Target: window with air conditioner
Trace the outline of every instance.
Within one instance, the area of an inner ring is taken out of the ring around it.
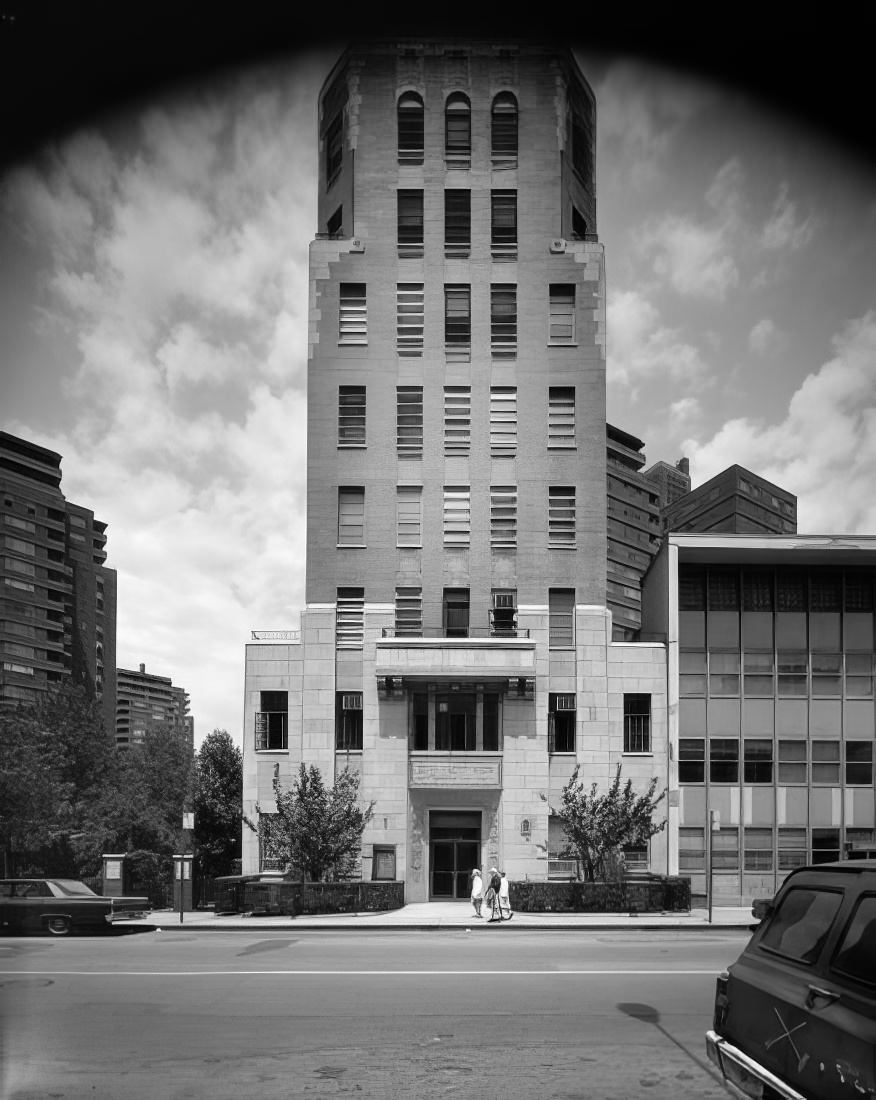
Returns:
[[[502,590],[494,590],[491,595],[490,624],[492,637],[517,637],[517,597],[516,590],[508,589]]]

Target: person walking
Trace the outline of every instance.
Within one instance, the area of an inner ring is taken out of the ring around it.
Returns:
[[[483,893],[483,882],[479,868],[474,868],[471,872],[471,899],[476,917],[482,918]]]
[[[498,900],[500,915],[503,919],[510,920],[513,915],[510,905],[510,888],[506,873],[503,869],[500,873],[500,884],[498,894]]]
[[[501,884],[501,877],[499,871],[494,867],[489,870],[490,876],[489,885],[485,899],[491,910],[491,914],[488,922],[502,921],[502,914],[499,899],[499,892]]]

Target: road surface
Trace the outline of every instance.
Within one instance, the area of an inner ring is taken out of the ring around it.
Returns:
[[[524,932],[509,926],[489,930],[348,932],[172,931],[62,939],[8,937],[0,941],[0,1011],[2,1018],[0,1100],[197,1100],[356,1097],[384,1100],[458,1097],[505,1100],[623,1100],[643,1096],[659,1100],[726,1100],[727,1094],[704,1056],[704,1032],[710,1024],[716,974],[737,957],[748,936],[742,932]]]

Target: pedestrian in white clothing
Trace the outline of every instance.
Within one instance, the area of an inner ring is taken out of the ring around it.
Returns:
[[[479,868],[474,868],[471,873],[471,899],[476,917],[482,917],[483,893],[483,882]]]
[[[510,919],[513,915],[510,906],[510,893],[509,884],[505,870],[500,872],[501,877],[498,895],[498,902],[501,916],[505,919]]]

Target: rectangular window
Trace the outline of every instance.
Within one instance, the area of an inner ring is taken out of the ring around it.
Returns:
[[[712,844],[712,867],[716,870],[739,870],[739,853],[738,848],[739,840],[737,827],[726,827],[722,825],[721,830],[712,832],[711,836]]]
[[[340,112],[330,123],[326,131],[324,141],[326,173],[326,185],[330,186],[341,168],[343,157],[343,116]]]
[[[556,648],[565,648],[574,646],[574,623],[575,589],[550,588],[549,593],[549,646]]]
[[[419,386],[398,386],[397,391],[397,449],[400,454],[422,454],[423,446],[423,388]]]
[[[574,753],[576,749],[576,697],[575,693],[549,693],[548,732],[548,752],[553,753]]]
[[[364,641],[364,589],[360,587],[343,587],[337,589],[336,622],[336,648],[350,648],[361,649]]]
[[[424,232],[424,211],[423,190],[401,189],[397,193],[397,215],[398,253],[400,257],[417,257],[423,255]]]
[[[483,751],[490,752],[499,751],[500,743],[500,703],[498,694],[486,692],[483,695],[483,720],[482,743]]]
[[[513,284],[491,284],[491,350],[493,358],[516,358],[517,350],[517,287]]]
[[[739,777],[739,743],[737,739],[719,738],[710,738],[709,743],[710,782],[715,783],[738,783]]]
[[[397,546],[420,547],[422,543],[422,489],[417,486],[397,486]]]
[[[752,784],[771,783],[773,776],[773,743],[771,739],[745,738],[743,744],[743,782]]]
[[[7,570],[23,574],[27,576],[35,577],[35,566],[33,563],[21,561],[17,559],[7,557],[4,560],[4,565]]]
[[[424,343],[424,283],[398,283],[397,288],[397,352],[403,356],[421,356]]]
[[[860,785],[873,786],[873,740],[869,741],[845,741],[845,781],[847,785]]]
[[[624,753],[651,753],[651,695],[642,693],[624,693]]]
[[[840,781],[840,742],[828,740],[813,740],[811,749],[812,755],[812,784],[819,784],[838,785]]]
[[[468,637],[469,630],[470,598],[468,589],[458,589],[448,588],[443,591],[442,610],[444,637]]]
[[[813,696],[838,696],[842,694],[842,654],[836,653],[812,652],[811,657],[811,687]]]
[[[469,359],[471,348],[471,287],[467,284],[446,284],[445,289],[445,353],[449,359]]]
[[[326,230],[330,237],[339,238],[344,236],[343,227],[343,206],[339,205],[335,211],[328,219],[326,225]]]
[[[27,542],[22,539],[6,536],[4,540],[5,548],[8,550],[31,557],[35,556],[35,547],[33,543]]]
[[[575,448],[575,387],[549,387],[548,425],[548,447],[557,448]]]
[[[517,594],[515,589],[493,589],[491,593],[490,624],[490,631],[492,637],[517,637]]]
[[[701,650],[681,650],[679,654],[679,691],[681,697],[700,697],[706,695],[706,653]]]
[[[846,693],[849,697],[858,698],[871,698],[873,694],[873,653],[846,653],[845,658],[845,675]]]
[[[382,846],[374,845],[372,853],[372,881],[396,881],[396,846]]]
[[[713,651],[709,652],[709,692],[711,696],[738,696],[740,685],[740,653],[732,651],[728,652]]]
[[[517,190],[491,190],[491,252],[494,260],[511,260],[517,258]]]
[[[745,652],[743,659],[744,689],[744,695],[748,697],[771,697],[774,693],[774,661],[772,652],[755,652]]]
[[[492,456],[515,455],[517,446],[517,387],[491,387],[490,394],[490,448]]]
[[[777,655],[777,689],[779,697],[791,697],[806,696],[808,692],[808,654],[804,651],[779,651]]]
[[[423,633],[422,602],[422,587],[397,587],[395,591],[395,636],[421,637]]]
[[[339,290],[339,344],[367,344],[367,336],[366,283],[341,283]]]
[[[679,756],[678,773],[679,783],[699,784],[705,782],[705,740],[701,738],[679,738]]]
[[[778,871],[788,871],[808,863],[806,830],[802,828],[783,827],[779,826],[778,831]]]
[[[444,191],[445,201],[445,255],[449,257],[464,258],[469,256],[471,245],[471,191],[466,189],[448,189]]]
[[[575,344],[575,284],[550,284],[550,293],[549,344]]]
[[[808,763],[807,759],[808,751],[808,743],[804,740],[780,739],[778,743],[778,784],[785,785],[805,784],[807,780]]]
[[[366,443],[366,387],[342,385],[339,387],[338,408],[338,447],[363,447]]]
[[[470,488],[466,486],[444,486],[443,520],[443,540],[445,546],[468,546],[470,542],[471,523],[470,504]]]
[[[444,454],[468,454],[470,450],[471,436],[471,388],[467,386],[444,386]]]
[[[365,540],[364,531],[364,487],[354,487],[350,486],[338,488],[338,545],[364,545]]]
[[[773,868],[773,828],[761,828],[745,827],[743,831],[743,870],[751,872],[771,872]]]
[[[705,831],[703,827],[679,827],[679,871],[705,871]]]
[[[838,861],[840,857],[840,837],[838,828],[812,828],[812,864]]]
[[[548,546],[556,548],[574,548],[576,544],[576,491],[574,486],[549,486],[548,526]]]
[[[255,717],[255,743],[256,751],[282,751],[288,749],[288,691],[261,691],[260,696],[260,708]]]
[[[490,543],[492,548],[513,549],[517,544],[517,486],[490,486]]]
[[[335,749],[342,751],[363,751],[363,725],[362,692],[336,692],[335,735]]]
[[[410,748],[414,751],[427,751],[429,746],[429,724],[428,695],[424,692],[412,693],[410,705]]]
[[[435,747],[437,751],[476,751],[476,693],[454,693],[436,696]]]

